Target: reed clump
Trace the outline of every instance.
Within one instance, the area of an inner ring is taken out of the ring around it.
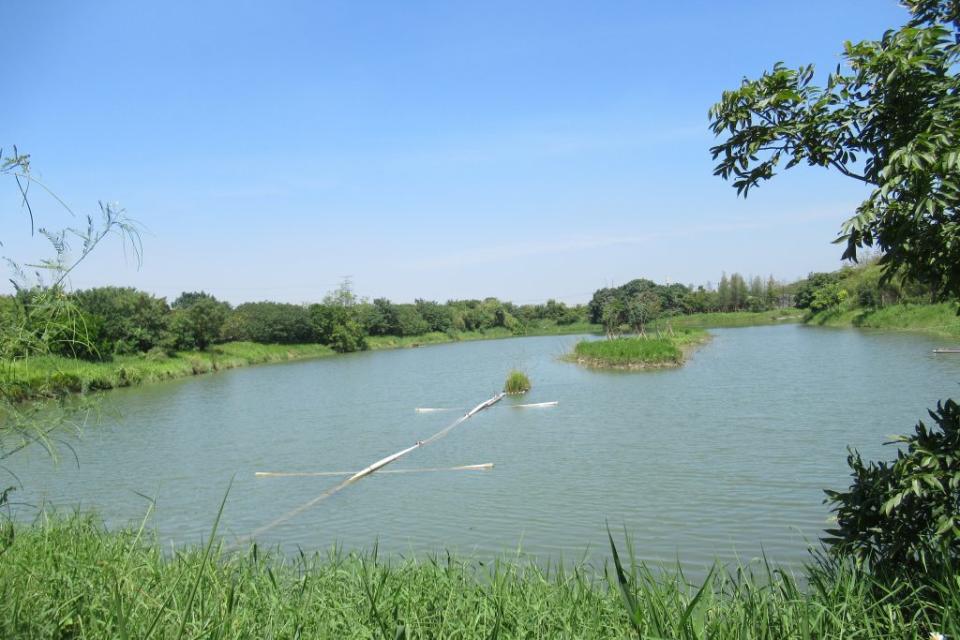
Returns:
[[[529,377],[523,372],[518,370],[512,370],[508,375],[504,387],[504,392],[513,395],[518,395],[528,392],[532,387]]]

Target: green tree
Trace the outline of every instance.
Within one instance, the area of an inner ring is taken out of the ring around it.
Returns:
[[[619,334],[620,328],[624,321],[625,313],[625,307],[619,298],[613,298],[604,305],[602,313],[602,323],[608,338],[612,338]]]
[[[429,327],[428,331],[442,332],[446,332],[451,329],[453,321],[452,313],[449,307],[437,303],[437,302],[418,299],[415,302],[417,310]]]
[[[170,318],[170,309],[165,299],[130,287],[99,287],[76,292],[74,296],[80,310],[96,319],[99,335],[91,336],[97,342],[106,345],[110,353],[124,354],[147,351],[165,341]]]
[[[822,286],[813,292],[813,297],[809,305],[810,310],[816,313],[830,309],[837,309],[848,298],[848,292],[838,283],[833,283]]]
[[[360,311],[363,303],[353,292],[350,280],[345,278],[339,287],[325,296],[322,304],[310,305],[307,311],[315,339],[339,352],[349,352],[367,349],[366,332],[362,323]]]
[[[839,282],[841,275],[837,272],[817,272],[815,273],[810,273],[806,279],[797,283],[794,287],[794,303],[797,308],[802,309],[810,308],[817,290],[829,285],[834,284]]]
[[[721,279],[718,285],[717,296],[718,305],[721,311],[727,311],[733,309],[733,295],[731,291],[730,281],[725,272],[723,272]]]
[[[960,60],[960,29],[956,20],[957,4],[950,0],[906,1],[913,19],[904,27],[886,32],[881,39],[846,44],[843,56],[846,65],[829,74],[823,87],[813,84],[813,66],[790,69],[779,63],[755,80],[744,79],[739,88],[724,92],[720,101],[710,109],[712,131],[723,139],[710,150],[717,163],[714,173],[732,181],[738,192],[746,196],[751,189],[774,176],[781,162],[786,169],[802,164],[831,168],[872,188],[870,193],[844,225],[837,242],[845,243],[844,259],[857,260],[859,249],[879,247],[886,279],[900,271],[932,288],[938,295],[955,295],[960,289],[960,216],[957,209],[960,198],[960,86],[957,71]]]
[[[223,339],[229,341],[248,341],[267,344],[292,344],[317,342],[317,338],[310,312],[302,305],[271,302],[243,303],[235,308],[223,324],[222,335]]]
[[[745,307],[748,295],[748,289],[745,279],[738,273],[733,273],[730,278],[730,296],[731,310],[738,311]]]
[[[832,168],[871,187],[871,192],[843,227],[839,240],[847,245],[842,257],[856,261],[858,249],[879,247],[884,279],[891,280],[899,274],[953,299],[960,295],[960,219],[958,213],[960,162],[960,5],[954,0],[907,0],[913,19],[904,27],[886,32],[881,40],[847,44],[844,55],[850,70],[831,73],[824,88],[812,85],[813,67],[791,70],[779,64],[756,80],[746,80],[711,109],[712,130],[727,138],[710,150],[719,162],[714,173],[730,179],[741,194],[773,176],[782,159],[787,169],[802,163]],[[917,580],[938,567],[950,575],[960,560],[960,409],[949,399],[931,413],[937,428],[929,429],[920,422],[914,436],[900,439],[903,448],[894,463],[866,463],[853,451],[848,459],[854,481],[847,492],[826,492],[839,524],[826,540],[833,553],[866,562],[880,574]],[[810,306],[817,304],[819,291],[840,287],[836,282],[807,288]]]
[[[781,306],[780,301],[780,295],[782,287],[780,285],[775,279],[773,275],[771,274],[768,279],[765,288],[765,295],[767,306],[770,308]]]
[[[230,312],[229,303],[219,301],[213,296],[204,292],[182,293],[171,306],[173,310],[170,323],[170,332],[173,338],[175,349],[193,349],[206,350],[208,346],[220,339],[223,327]]]
[[[632,326],[639,335],[646,336],[645,329],[647,324],[654,321],[659,315],[662,309],[660,297],[651,291],[648,290],[640,293],[631,298],[627,303],[625,307],[625,318],[628,324]]]
[[[894,462],[865,463],[856,451],[849,451],[848,463],[852,471],[853,482],[847,491],[827,491],[828,499],[835,505],[837,528],[828,531],[825,540],[837,552],[854,558],[884,575],[922,575],[949,568],[960,559],[960,445],[960,406],[948,399],[929,414],[937,427],[931,428],[919,421],[912,435],[896,437],[894,441],[900,448]]]

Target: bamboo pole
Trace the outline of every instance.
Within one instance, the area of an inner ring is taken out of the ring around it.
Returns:
[[[494,463],[484,463],[482,464],[465,465],[450,467],[428,468],[396,469],[392,470],[388,469],[379,471],[383,474],[399,474],[433,472],[460,471],[485,471],[493,469]],[[356,471],[336,471],[314,472],[265,472],[259,471],[254,474],[257,477],[327,477],[348,476],[356,474]]]
[[[538,408],[553,407],[558,405],[560,403],[557,401],[550,401],[546,402],[523,404],[513,405],[513,408]]]

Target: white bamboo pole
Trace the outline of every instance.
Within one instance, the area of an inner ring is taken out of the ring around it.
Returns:
[[[379,471],[379,473],[386,474],[400,474],[434,472],[459,471],[486,471],[494,468],[494,463],[484,463],[482,464],[465,465],[450,467],[400,469],[391,470],[389,469]],[[329,477],[348,476],[356,474],[356,471],[335,471],[313,472],[267,472],[259,471],[254,474],[257,477]]]

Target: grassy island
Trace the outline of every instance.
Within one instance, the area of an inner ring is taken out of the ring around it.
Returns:
[[[589,367],[636,370],[682,366],[687,354],[698,345],[707,341],[709,333],[699,330],[676,331],[673,335],[622,337],[604,340],[579,342],[567,359]]]

